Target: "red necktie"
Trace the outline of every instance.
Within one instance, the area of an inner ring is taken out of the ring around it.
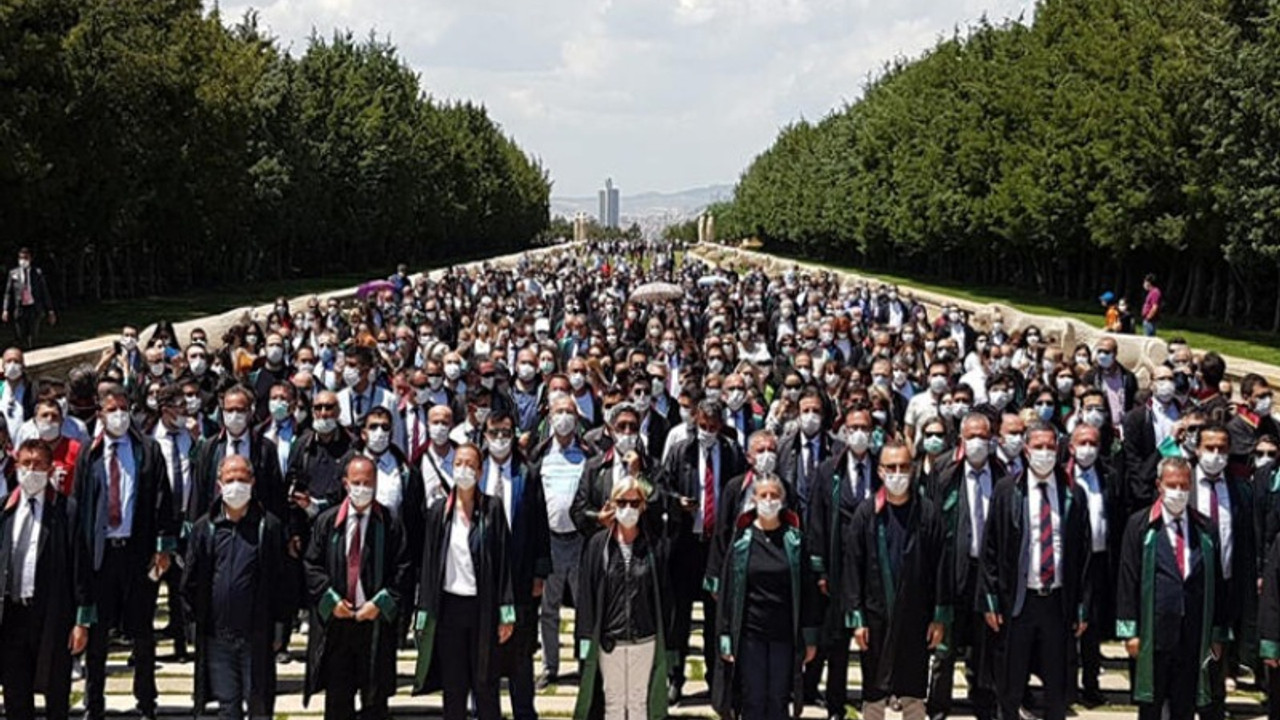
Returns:
[[[1219,527],[1219,513],[1220,515],[1219,501],[1216,494],[1216,481],[1210,481],[1209,485],[1210,505],[1210,516],[1211,524],[1215,529]]]
[[[1041,492],[1040,525],[1040,571],[1041,589],[1047,591],[1052,588],[1055,576],[1052,515],[1048,484],[1043,482],[1039,485]]]
[[[1182,518],[1180,517],[1174,520],[1174,527],[1176,536],[1175,543],[1175,555],[1180,577],[1186,578],[1186,552],[1185,541],[1182,529]]]
[[[118,455],[118,443],[111,443],[111,458],[109,464],[109,489],[108,512],[108,526],[113,529],[120,527],[122,523],[121,482],[121,466]]]
[[[711,535],[714,527],[715,511],[715,476],[711,450],[707,450],[705,458],[704,493],[703,539],[708,539]]]
[[[356,528],[349,544],[347,559],[347,601],[354,606],[356,602],[356,593],[360,578],[361,556],[361,525],[363,517],[360,513],[354,516]]]
[[[412,434],[410,461],[416,461],[419,455],[420,439],[420,434],[422,430],[422,418],[420,409],[415,409],[414,414],[415,419],[414,428]]]

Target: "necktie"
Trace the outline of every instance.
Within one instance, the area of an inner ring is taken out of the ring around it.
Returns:
[[[415,420],[414,427],[412,434],[410,459],[412,460],[417,458],[419,454],[420,442],[420,434],[422,430],[422,425],[421,408],[414,409],[414,416]]]
[[[113,529],[121,527],[122,522],[121,483],[122,470],[118,454],[119,442],[113,442],[109,447],[109,484],[108,507],[108,526]]]
[[[182,471],[178,435],[171,432],[169,436],[171,447],[171,484],[175,502],[181,510],[185,510],[185,478]]]
[[[23,305],[29,305],[34,304],[34,299],[31,287],[30,278],[30,273],[29,269],[23,269],[23,284],[21,301]]]
[[[981,545],[982,534],[985,527],[985,508],[983,502],[983,496],[981,482],[981,473],[977,471],[971,471],[970,476],[974,483],[975,490],[974,497],[973,521],[975,526],[972,529],[973,535],[979,540],[979,548]]]
[[[1179,517],[1174,520],[1175,538],[1175,556],[1180,576],[1185,578],[1187,573],[1186,564],[1186,553],[1185,540],[1182,529],[1183,518]]]
[[[11,599],[21,599],[22,577],[27,553],[29,548],[34,527],[34,518],[36,510],[36,500],[33,496],[28,502],[28,511],[20,527],[16,547],[13,548],[10,560],[8,594]]]
[[[710,537],[714,527],[715,511],[715,476],[712,456],[712,452],[709,448],[705,454],[704,488],[703,493],[704,514],[703,519],[703,538]]]
[[[1219,520],[1220,514],[1219,501],[1216,492],[1217,480],[1208,480],[1207,486],[1210,502],[1210,517],[1211,525],[1215,528],[1219,528]]]
[[[867,487],[866,466],[860,462],[855,463],[857,477],[856,484],[855,500],[859,502],[864,498],[867,492]]]
[[[361,395],[353,391],[353,401],[355,409],[355,418],[352,420],[358,420],[363,417],[363,399]]]
[[[236,455],[240,455],[243,439],[238,438],[233,441],[233,450]]]
[[[1039,517],[1040,523],[1039,551],[1040,559],[1040,575],[1041,589],[1046,591],[1052,588],[1055,577],[1053,540],[1052,510],[1050,500],[1048,483],[1039,483],[1041,497]]]
[[[361,555],[361,527],[363,520],[363,514],[358,513],[354,515],[355,529],[348,546],[347,563],[347,601],[354,606],[356,602],[356,594],[360,579]]]
[[[813,479],[817,462],[818,450],[818,443],[816,439],[809,443],[808,454],[804,469],[804,485],[802,495],[806,497]]]

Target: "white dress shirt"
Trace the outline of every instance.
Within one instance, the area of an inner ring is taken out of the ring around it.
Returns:
[[[31,599],[35,594],[36,574],[40,533],[42,528],[43,512],[45,505],[44,493],[40,492],[32,499],[21,493],[14,519],[11,553],[20,552],[21,529],[28,515],[35,514],[25,554],[21,561],[21,576],[18,585],[20,599]],[[5,590],[0,587],[0,595]]]
[[[182,475],[183,497],[175,497],[174,502],[180,508],[186,508],[192,488],[192,482],[191,463],[189,455],[193,444],[190,434],[186,430],[181,428],[170,431],[163,423],[158,423],[154,432],[154,437],[160,447],[171,486],[172,491],[175,486],[175,479],[171,477],[174,466],[173,449],[173,442],[171,438],[176,439],[178,452],[178,466]]]
[[[362,558],[366,547],[367,531],[367,512],[357,513],[354,507],[351,507],[346,523],[346,538],[343,567],[346,567],[345,559],[349,556],[353,540],[358,532],[360,533],[360,545]],[[357,608],[362,607],[367,600],[361,578],[358,582],[354,592],[355,604]],[[352,594],[348,588],[348,596]]]
[[[1105,499],[1095,467],[1085,468],[1075,465],[1075,481],[1085,491],[1088,505],[1091,533],[1092,553],[1103,552],[1107,550],[1107,523]]]
[[[381,455],[375,456],[366,450],[365,455],[375,462],[377,473],[377,484],[375,494],[376,501],[387,509],[393,517],[398,517],[403,500],[403,489],[401,478],[400,467],[396,458],[390,451],[384,451]]]
[[[420,463],[424,486],[424,493],[428,508],[447,496],[447,487],[451,486],[455,449],[450,443],[444,456],[439,455],[433,445],[423,452]]]
[[[1030,517],[1030,531],[1028,540],[1030,544],[1030,562],[1028,567],[1027,584],[1029,590],[1042,590],[1040,574],[1041,568],[1040,546],[1042,502],[1042,486],[1047,487],[1051,511],[1052,539],[1054,574],[1052,589],[1062,587],[1062,528],[1056,479],[1052,474],[1046,478],[1040,478],[1032,474],[1028,480],[1027,492]]]
[[[477,596],[477,583],[469,543],[470,526],[465,520],[465,514],[460,507],[455,507],[446,560],[444,591],[455,596],[472,597]]]
[[[1212,519],[1212,498],[1215,494],[1218,502],[1218,530],[1220,542],[1220,560],[1223,577],[1227,580],[1232,579],[1232,565],[1234,538],[1233,534],[1231,498],[1226,482],[1220,475],[1216,483],[1213,478],[1208,477],[1201,469],[1196,468],[1197,490],[1195,494],[1198,511],[1207,519]]]
[[[501,501],[510,530],[513,520],[512,506],[513,498],[511,459],[510,455],[504,463],[487,462],[487,470],[484,493],[492,497],[497,497]],[[496,495],[499,479],[501,483],[501,496]]]
[[[103,479],[105,484],[104,493],[109,509],[111,460],[113,456],[119,457],[120,473],[120,482],[121,524],[114,529],[110,527],[108,518],[105,536],[110,539],[126,539],[130,537],[133,523],[136,490],[135,483],[135,464],[132,452],[132,444],[127,434],[116,440],[104,434]]]

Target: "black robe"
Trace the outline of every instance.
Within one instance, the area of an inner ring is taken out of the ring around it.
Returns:
[[[861,504],[843,533],[845,567],[842,586],[846,626],[852,628],[868,627],[870,647],[861,655],[865,672],[863,683],[891,696],[923,698],[927,695],[930,655],[927,633],[930,622],[948,623],[953,615],[946,573],[941,562],[945,540],[941,515],[931,501],[916,495],[911,499],[907,517],[907,533],[898,574],[893,576],[889,558],[882,554],[887,551],[886,525],[889,509],[882,489],[872,501]]]
[[[244,694],[262,696],[267,712],[273,711],[276,688],[276,673],[273,644],[277,625],[290,621],[293,606],[287,602],[286,585],[280,581],[284,574],[285,536],[282,522],[254,503],[241,521],[255,526],[258,540],[252,611],[252,629],[250,634],[252,677]],[[196,714],[201,714],[212,695],[209,672],[207,639],[215,632],[213,613],[213,589],[217,556],[216,541],[216,521],[224,516],[220,505],[213,513],[202,516],[195,524],[188,538],[181,591],[187,618],[194,622],[196,649],[193,694]]]
[[[511,537],[502,503],[477,491],[470,525],[469,540],[477,586],[477,599],[480,609],[478,637],[491,637],[493,641],[476,654],[473,677],[486,677],[490,672],[490,665],[497,662],[498,628],[499,624],[514,624],[516,617],[510,549]],[[432,506],[426,517],[416,614],[413,623],[418,653],[413,693],[422,694],[441,689],[438,661],[451,662],[433,651],[443,595],[450,539],[456,508],[456,489],[447,499]]]
[[[362,547],[360,575],[366,598],[381,609],[373,635],[372,669],[370,675],[373,693],[389,697],[396,691],[396,654],[398,643],[398,618],[400,613],[408,611],[405,590],[408,586],[411,570],[411,560],[402,526],[374,501],[372,505]],[[311,612],[304,704],[316,693],[325,689],[326,635],[334,607],[347,596],[345,522],[350,511],[348,500],[319,514],[316,520],[304,560],[304,567]]]
[[[79,528],[75,520],[75,502],[60,495],[50,487],[46,489],[38,543],[33,610],[42,626],[39,655],[31,659],[35,664],[34,691],[50,695],[65,695],[70,693],[71,655],[68,648],[70,633],[76,622],[77,606],[86,605],[80,585],[70,571],[75,565],[74,556],[83,550],[83,544],[77,540]],[[15,525],[17,507],[26,499],[19,488],[11,492],[0,514],[0,596],[8,586],[10,562],[15,533],[19,530]],[[3,617],[3,602],[0,602],[0,621]]]
[[[806,542],[809,550],[811,567],[817,578],[827,582],[827,595],[819,594],[817,601],[824,618],[821,638],[823,642],[848,642],[848,635],[841,601],[842,575],[845,569],[843,534],[846,526],[850,524],[857,510],[864,501],[854,497],[853,481],[849,479],[848,448],[825,460],[818,468],[805,523]],[[868,451],[867,498],[873,497],[880,487],[877,457]]]

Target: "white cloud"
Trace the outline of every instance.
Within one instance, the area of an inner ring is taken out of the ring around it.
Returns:
[[[403,56],[420,74],[425,89],[436,97],[469,98],[486,105],[495,119],[529,151],[542,158],[556,182],[557,195],[588,195],[609,175],[627,191],[668,190],[733,181],[754,156],[768,146],[780,127],[800,117],[815,119],[859,95],[867,76],[897,55],[917,55],[937,40],[985,13],[995,19],[1032,12],[1033,0],[604,0],[232,0],[222,5],[225,18],[236,19],[249,7],[257,7],[264,24],[296,52],[301,52],[313,28],[325,37],[335,28],[348,28],[359,38],[372,30],[395,43]]]

